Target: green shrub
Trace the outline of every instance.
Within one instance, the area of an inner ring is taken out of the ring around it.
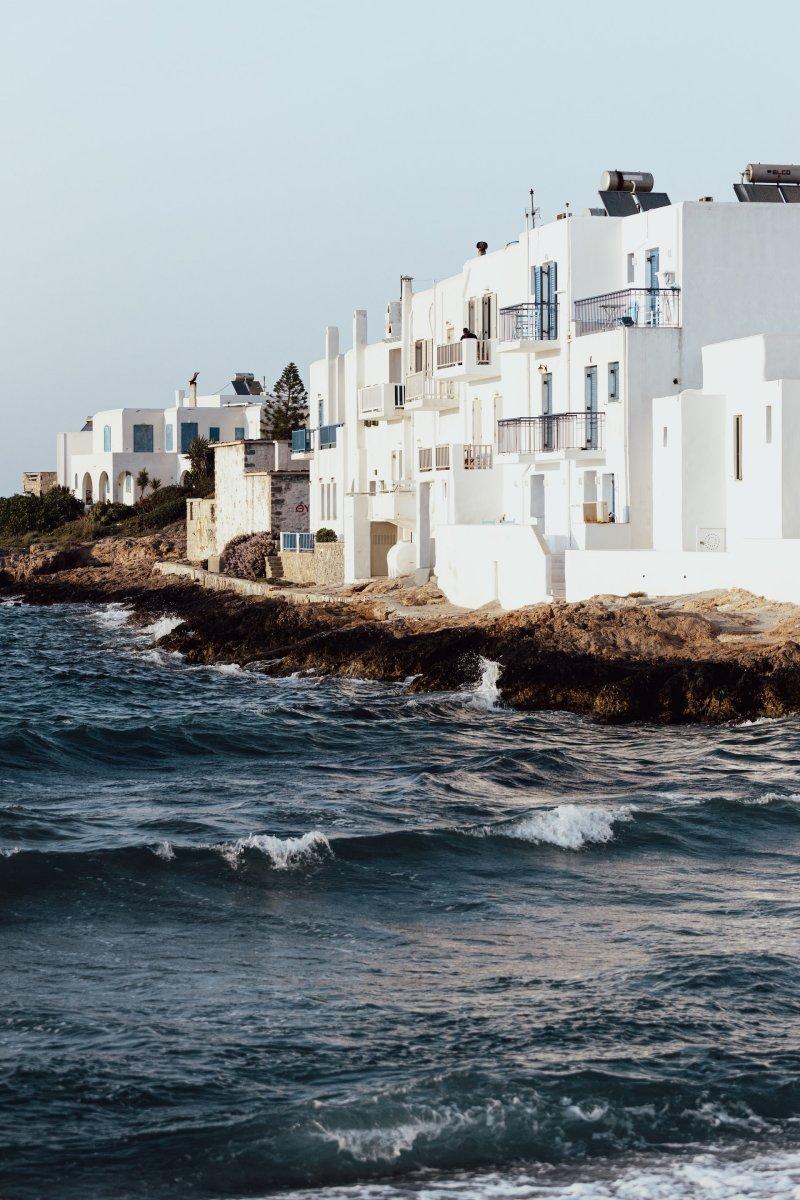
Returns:
[[[334,530],[327,527],[322,527],[316,531],[315,540],[318,543],[329,543],[337,541],[337,536]]]
[[[41,496],[16,494],[10,497],[0,497],[0,537],[18,537],[31,532],[49,532],[66,523],[74,520],[83,513],[83,505],[66,488],[58,487]]]

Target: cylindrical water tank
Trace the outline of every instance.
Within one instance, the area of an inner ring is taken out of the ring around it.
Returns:
[[[646,172],[618,171],[605,171],[601,178],[600,191],[651,192],[654,184],[653,174]]]
[[[746,166],[743,176],[746,183],[785,183],[800,184],[800,166],[788,164],[771,164],[751,163]]]

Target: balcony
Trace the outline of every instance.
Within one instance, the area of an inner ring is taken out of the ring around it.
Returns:
[[[414,482],[410,480],[400,480],[389,483],[370,481],[369,520],[398,522],[405,525],[412,525],[415,519],[416,500]]]
[[[334,424],[329,425],[320,426],[318,430],[318,443],[320,450],[331,448],[336,446],[337,442],[337,431],[340,425]]]
[[[405,389],[403,385],[398,383],[383,383],[363,387],[358,390],[358,415],[361,420],[389,420],[402,417],[405,404]]]
[[[439,344],[436,348],[436,376],[442,379],[458,381],[467,381],[493,377],[499,375],[499,369],[494,360],[492,339],[464,338],[458,341]]]
[[[498,453],[547,459],[548,457],[567,458],[596,457],[604,451],[605,413],[574,412],[529,418],[517,418],[498,421]]]
[[[657,327],[676,328],[680,326],[680,287],[665,288],[630,288],[575,301],[574,310],[577,336],[628,327]]]
[[[312,431],[308,428],[304,427],[292,431],[291,440],[291,446],[292,454],[307,454],[311,452],[312,446]]]
[[[539,302],[521,304],[501,309],[499,314],[500,344],[498,348],[503,352],[549,350],[557,349],[559,307],[557,302],[547,303]]]
[[[463,449],[463,466],[465,470],[491,470],[493,465],[493,450],[491,445],[464,444]]]
[[[444,410],[458,407],[458,391],[456,385],[452,380],[435,378],[421,370],[407,376],[405,384],[405,408],[410,409]]]

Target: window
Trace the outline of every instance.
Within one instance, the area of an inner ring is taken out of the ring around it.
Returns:
[[[318,399],[318,425],[323,427],[324,423],[324,399],[320,396]]]
[[[667,448],[668,444],[668,427],[665,425],[662,430],[662,444],[663,448]]]
[[[174,452],[174,426],[171,424],[167,424],[165,428],[165,448],[166,452]]]
[[[539,521],[544,520],[545,514],[545,479],[543,474],[531,475],[530,482],[530,517]]]
[[[103,429],[103,448],[104,452],[111,452],[111,425],[105,425]]]
[[[557,318],[558,313],[557,294],[557,263],[552,262],[532,268],[535,309],[535,335],[536,339],[554,340],[558,337]]]
[[[131,473],[126,472],[125,476],[124,485],[124,489],[126,494],[131,494],[133,489],[133,477]]]
[[[627,253],[627,280],[628,284],[633,284],[635,281],[635,257],[634,253]]]
[[[246,431],[244,427],[236,427],[234,432],[235,440],[245,440]]]
[[[330,515],[331,519],[336,520],[337,518],[337,486],[335,480],[331,484],[331,510]]]
[[[772,405],[766,405],[765,422],[765,439],[767,444],[771,444],[772,440]]]
[[[597,449],[599,445],[599,427],[597,415],[598,409],[597,386],[597,367],[593,365],[585,368],[585,449]]]
[[[74,487],[76,491],[78,487],[78,478],[77,473],[74,478]]]
[[[542,382],[541,401],[541,412],[543,416],[548,416],[552,414],[552,374],[549,372],[544,372],[541,377]]]
[[[611,362],[608,366],[608,402],[615,402],[620,399],[619,386],[619,362]]]
[[[212,443],[220,443],[220,427],[210,427],[209,432],[209,441]]]
[[[153,453],[153,426],[150,424],[135,424],[133,427],[133,451],[136,453]]]
[[[186,454],[192,441],[198,436],[198,426],[197,422],[182,422],[180,426],[180,447],[181,453]]]
[[[740,482],[743,478],[743,419],[741,414],[734,417],[733,428],[733,457],[734,479]]]

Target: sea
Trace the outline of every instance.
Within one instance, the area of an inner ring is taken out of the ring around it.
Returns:
[[[134,627],[120,605],[29,607],[11,598],[0,606],[0,1192],[4,1200],[320,1197],[324,1200],[660,1200],[800,1197],[800,721],[792,719],[717,727],[601,726],[567,713],[523,714],[502,706],[497,664],[484,662],[479,686],[460,693],[412,694],[402,685],[306,676],[278,679],[234,666],[194,666],[156,645],[175,619]]]

